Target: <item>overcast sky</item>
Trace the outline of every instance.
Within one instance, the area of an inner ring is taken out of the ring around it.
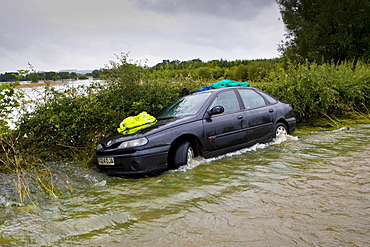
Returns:
[[[67,69],[98,69],[103,67],[115,58],[114,54],[130,52],[130,59],[153,66],[165,59],[185,61],[197,58],[206,61],[217,59],[227,60],[269,58],[278,57],[277,46],[284,37],[284,26],[280,18],[278,6],[274,0],[0,0],[0,73],[15,71],[19,69],[28,69],[28,61],[39,71],[57,71]]]

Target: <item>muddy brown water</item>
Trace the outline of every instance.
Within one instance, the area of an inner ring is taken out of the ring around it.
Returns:
[[[370,246],[370,125],[363,125],[358,127],[333,131],[320,131],[305,133],[265,145],[261,145],[212,159],[197,159],[189,166],[154,177],[138,179],[123,179],[108,177],[91,168],[84,168],[77,164],[66,164],[51,168],[66,174],[74,191],[55,198],[42,201],[37,205],[21,206],[8,206],[0,208],[0,246]],[[1,199],[6,206],[7,198],[4,194]]]

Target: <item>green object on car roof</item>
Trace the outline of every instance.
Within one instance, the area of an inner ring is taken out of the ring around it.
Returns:
[[[225,79],[214,83],[210,85],[210,89],[215,89],[227,87],[241,86],[248,87],[251,85],[247,82],[240,82],[232,80]]]

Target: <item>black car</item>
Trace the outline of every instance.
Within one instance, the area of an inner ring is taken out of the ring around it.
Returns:
[[[98,169],[106,174],[120,176],[141,175],[171,169],[176,169],[188,163],[194,156],[202,156],[206,158],[223,154],[260,143],[267,143],[280,134],[290,134],[294,132],[296,123],[291,105],[281,102],[264,92],[253,87],[229,87],[195,93],[184,97],[174,102],[159,112],[155,116],[157,120],[155,124],[131,134],[118,134],[102,141],[98,145],[96,150],[97,164]]]

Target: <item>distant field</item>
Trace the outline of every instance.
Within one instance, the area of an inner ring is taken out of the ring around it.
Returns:
[[[53,82],[43,83],[36,83],[22,84],[15,87],[16,88],[29,88],[41,86],[45,86],[49,84],[50,85],[59,85],[68,84],[68,82],[61,82],[51,81]]]

